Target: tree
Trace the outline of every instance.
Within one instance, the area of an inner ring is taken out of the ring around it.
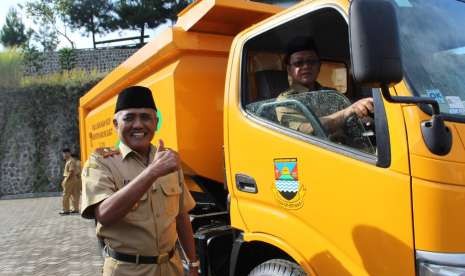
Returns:
[[[101,0],[97,1],[93,0],[61,0],[61,9],[64,15],[64,19],[72,28],[77,29],[83,28],[86,32],[90,32],[92,35],[93,45],[96,49],[95,39],[95,35],[99,33],[104,33],[110,30],[114,30],[115,28],[113,24],[114,20],[113,13],[113,6],[111,1],[105,0]]]
[[[59,59],[61,70],[65,70],[69,71],[74,68],[75,68],[76,64],[76,54],[74,49],[68,48],[63,48],[58,51]]]
[[[35,41],[36,41],[42,46],[43,52],[50,52],[56,50],[57,47],[59,43],[58,34],[56,30],[52,28],[48,25],[43,25],[39,27],[38,31],[34,33],[33,37]]]
[[[44,58],[43,54],[40,53],[35,46],[24,45],[23,50],[23,62],[25,66],[31,67],[33,72],[38,72],[42,67],[42,63],[43,65]]]
[[[26,32],[25,27],[15,8],[10,8],[6,17],[6,21],[0,32],[0,39],[3,45],[7,47],[21,46],[25,44],[29,39],[31,32]]]
[[[144,45],[144,38],[145,28],[154,28],[170,20],[174,20],[176,14],[187,5],[188,1],[186,0],[118,0],[115,5],[115,11],[117,15],[116,24],[119,28],[124,29],[128,28],[135,30],[140,30],[140,44]]]
[[[177,18],[177,14],[186,7],[193,1],[190,0],[169,0],[171,1],[166,1],[168,2],[167,5],[170,12],[169,18],[173,23],[174,24],[176,22]]]
[[[67,33],[67,28],[65,24],[61,29],[59,22],[62,21],[63,23],[63,12],[66,8],[66,4],[67,4],[65,0],[29,0],[25,5],[26,10],[27,14],[33,18],[33,22],[38,25],[42,27],[42,31],[41,31],[36,35],[41,36],[61,36],[65,38],[70,44],[71,48],[75,48],[75,44],[70,38]],[[41,39],[44,40],[48,39],[45,37]],[[46,32],[47,29],[49,33]],[[37,36],[34,37],[37,39]]]

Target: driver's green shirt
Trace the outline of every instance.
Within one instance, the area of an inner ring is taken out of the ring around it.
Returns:
[[[284,106],[276,107],[276,113],[278,121],[283,125],[289,128],[299,131],[299,128],[303,122],[307,124],[308,120],[300,111],[293,108]],[[283,92],[277,97],[276,101],[282,101],[290,98],[290,97],[300,93],[307,92],[310,90],[306,87],[296,83],[291,85],[289,89]],[[334,90],[334,89],[321,86],[318,82],[316,82],[314,91],[323,90]]]

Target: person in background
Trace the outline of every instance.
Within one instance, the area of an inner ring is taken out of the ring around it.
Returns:
[[[80,200],[82,187],[81,176],[81,163],[78,155],[72,152],[71,156],[74,160],[75,162],[75,166],[76,172],[75,170],[76,180],[73,189],[72,194],[72,198],[78,202],[79,205]],[[71,211],[73,212],[71,213],[79,213],[79,209],[75,209]]]
[[[78,179],[76,173],[77,169],[76,167],[76,163],[75,159],[71,157],[71,152],[69,148],[64,148],[62,151],[62,155],[65,162],[65,165],[63,174],[64,178],[61,184],[63,190],[62,207],[62,211],[59,212],[60,215],[68,215],[79,210],[79,201],[73,194],[76,184],[77,186]],[[72,200],[73,210],[70,209],[70,199]]]

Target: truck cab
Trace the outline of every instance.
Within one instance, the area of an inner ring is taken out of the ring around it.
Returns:
[[[465,80],[460,72],[465,68],[465,36],[457,29],[464,23],[465,5],[459,1],[398,1],[389,1],[394,10],[398,31],[378,34],[366,26],[358,26],[363,30],[354,30],[350,24],[349,1],[305,1],[243,32],[236,37],[231,48],[226,82],[224,122],[227,181],[231,197],[231,225],[242,232],[238,243],[246,244],[244,251],[238,254],[236,273],[243,276],[254,267],[245,251],[251,251],[261,260],[282,259],[295,261],[308,275],[431,275],[460,275],[465,272],[465,222],[462,218],[465,192],[464,148]],[[285,102],[277,100],[278,95],[289,88],[288,72],[284,61],[287,44],[296,36],[311,36],[319,50],[321,65],[318,81],[331,91],[306,91]],[[373,97],[374,114],[366,119],[350,118],[342,128],[342,138],[326,132],[319,119],[365,97]],[[397,80],[382,79],[392,67],[392,61],[374,64],[377,71],[370,79],[357,79],[357,62],[392,46],[398,35],[400,76]],[[304,115],[314,128],[313,134],[306,134],[289,127],[276,119],[276,109],[286,105]],[[432,108],[421,98],[435,98],[439,105],[444,134],[436,136],[441,145],[432,145],[427,130],[431,123]],[[372,29],[386,24],[381,9],[371,19]],[[361,55],[350,49],[357,46],[365,47]],[[391,96],[404,96],[397,102],[390,101]],[[449,147],[445,152],[434,148]],[[410,99],[420,99],[418,104]]]

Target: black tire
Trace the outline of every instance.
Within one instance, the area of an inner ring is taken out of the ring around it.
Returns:
[[[262,263],[254,268],[249,274],[249,276],[306,276],[307,274],[295,263],[286,260],[280,259],[272,259],[263,263]]]

